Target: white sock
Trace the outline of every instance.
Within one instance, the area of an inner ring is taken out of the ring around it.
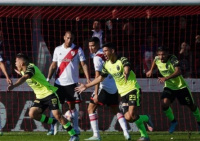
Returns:
[[[89,116],[91,127],[93,131],[93,136],[98,137],[100,137],[98,123],[98,117],[96,113],[92,113],[94,114],[89,114]]]
[[[124,135],[124,136],[129,135],[126,121],[123,114],[121,113],[117,113],[117,118],[120,125],[123,131]]]
[[[80,132],[78,122],[78,111],[76,109],[72,109],[74,110],[71,110],[71,112],[73,120],[73,127],[77,134],[78,131],[79,132]]]

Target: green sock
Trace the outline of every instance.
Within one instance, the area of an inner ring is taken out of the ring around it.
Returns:
[[[166,111],[164,111],[165,114],[171,122],[172,121],[174,120],[174,115],[172,110],[170,106]]]
[[[135,121],[135,125],[136,124],[138,128],[140,133],[141,133],[141,137],[148,137],[147,132],[142,119],[141,118],[140,116],[139,119]]]
[[[47,117],[46,115],[42,114],[40,121],[40,122],[44,123],[51,124],[56,122],[57,121],[52,118]]]
[[[148,122],[149,121],[149,117],[146,115],[140,115],[140,119],[144,122]]]
[[[71,125],[71,123],[69,122],[67,123],[64,125],[63,124],[64,129],[66,129],[69,135],[72,136],[76,135],[75,131]]]
[[[200,114],[198,106],[195,111],[194,110],[193,114],[195,117],[198,123],[199,121],[200,123]]]

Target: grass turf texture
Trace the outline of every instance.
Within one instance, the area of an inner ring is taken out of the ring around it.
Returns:
[[[0,141],[68,141],[69,139],[69,135],[65,132],[60,132],[55,136],[47,136],[46,133],[48,132],[4,132],[3,136],[0,136]],[[170,134],[166,132],[151,132],[153,133],[149,133],[149,134],[151,141],[200,141],[200,134],[197,132],[176,132],[172,134]],[[123,132],[101,132],[101,135],[102,141],[124,141],[124,137],[122,133]],[[87,138],[91,137],[92,133],[90,132],[81,132],[80,139],[80,141],[82,141]],[[139,133],[131,133],[130,132],[132,141],[136,141],[140,136],[139,137]]]

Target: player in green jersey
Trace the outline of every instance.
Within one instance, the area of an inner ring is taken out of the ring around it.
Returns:
[[[153,125],[148,115],[138,115],[137,112],[137,107],[140,106],[140,96],[141,90],[139,85],[136,79],[135,73],[130,69],[130,64],[126,57],[120,57],[116,54],[115,49],[111,42],[103,45],[103,52],[107,60],[104,65],[100,76],[94,79],[91,83],[85,84],[80,84],[80,86],[75,88],[76,91],[81,93],[82,92],[88,88],[93,86],[103,81],[108,75],[109,74],[114,78],[118,91],[119,95],[120,93],[122,103],[123,111],[125,119],[129,122],[135,122],[141,134],[141,137],[137,140],[140,141],[149,141],[150,139],[148,135],[143,122],[147,123],[148,125],[148,129],[152,131],[153,129]]]
[[[79,139],[71,125],[71,123],[64,118],[61,113],[59,106],[60,106],[58,98],[56,94],[57,88],[53,86],[47,82],[45,77],[44,76],[38,68],[38,67],[33,64],[29,62],[29,60],[27,56],[21,53],[19,53],[16,57],[16,61],[15,63],[17,70],[15,70],[17,73],[21,75],[21,79],[20,77],[13,85],[12,83],[7,87],[8,91],[10,91],[24,83],[26,81],[28,85],[32,88],[36,96],[36,100],[34,102],[33,106],[30,108],[29,113],[30,118],[34,119],[43,123],[46,123],[51,124],[57,122],[57,120],[62,124],[64,129],[66,129],[70,136],[71,136],[70,141],[78,141]],[[48,117],[42,113],[47,109],[45,108],[49,108],[52,112],[56,120]]]
[[[181,71],[179,66],[179,62],[176,56],[169,54],[168,49],[167,47],[162,46],[157,48],[157,55],[154,60],[152,64],[151,68],[146,74],[147,77],[151,77],[153,69],[157,66],[160,72],[163,77],[158,77],[158,81],[161,83],[164,83],[164,89],[162,93],[161,100],[161,102],[162,108],[165,114],[171,122],[170,128],[169,129],[169,133],[173,133],[178,123],[174,116],[173,112],[170,106],[176,97],[181,105],[185,105],[191,110],[197,121],[199,129],[200,131],[200,114],[199,109],[195,104],[192,95],[188,86],[181,74]]]

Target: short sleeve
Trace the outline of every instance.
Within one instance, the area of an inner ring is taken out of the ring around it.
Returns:
[[[160,57],[156,56],[155,55],[154,62],[157,62],[159,58]]]
[[[103,65],[103,61],[101,57],[95,56],[93,59],[94,67],[95,71],[102,71]]]
[[[122,63],[123,67],[127,66],[131,67],[131,65],[127,58],[125,57],[121,57],[120,59]]]
[[[175,67],[180,67],[180,65],[179,61],[176,56],[172,55],[170,58],[170,60],[171,64]]]
[[[104,64],[101,72],[101,76],[105,78],[106,77],[107,77],[109,73],[108,72],[106,68],[105,69],[105,64]]]
[[[57,48],[55,48],[53,55],[53,60],[51,61],[57,62],[58,60],[57,52]]]
[[[29,79],[30,78],[35,75],[35,71],[34,66],[30,65],[27,67],[27,69],[24,74],[25,74],[29,75]]]
[[[85,57],[84,53],[81,47],[79,47],[78,52],[79,57],[80,61],[85,61],[86,60]]]

